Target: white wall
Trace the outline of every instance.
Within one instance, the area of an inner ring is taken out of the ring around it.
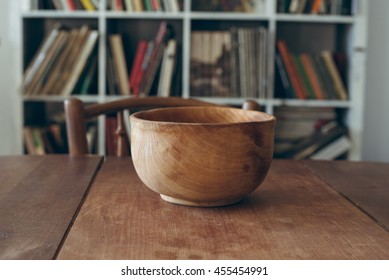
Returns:
[[[389,1],[385,0],[369,1],[368,30],[367,75],[365,101],[365,116],[362,160],[368,160],[389,162],[389,15]]]
[[[21,66],[20,59],[21,48],[20,22],[18,13],[20,9],[18,1],[1,1],[0,6],[0,155],[20,154],[22,149],[21,130],[21,122],[20,118],[21,112],[19,98],[17,94],[17,87],[19,83],[20,71]]]

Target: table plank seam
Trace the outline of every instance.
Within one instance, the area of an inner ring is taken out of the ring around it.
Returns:
[[[381,227],[388,232],[389,232],[389,228],[388,228],[376,218],[371,214],[365,210],[358,204],[348,197],[342,192],[337,189],[327,180],[313,169],[309,167],[306,163],[303,163],[303,166],[315,176],[324,182],[335,191],[353,205],[367,216]]]
[[[81,199],[79,204],[63,236],[56,251],[55,252],[53,258],[53,260],[57,259],[58,255],[59,255],[69,233],[74,223],[77,218],[80,211],[88,195],[99,172],[105,160],[105,158],[101,158],[97,167],[95,170],[93,175],[85,192]]]

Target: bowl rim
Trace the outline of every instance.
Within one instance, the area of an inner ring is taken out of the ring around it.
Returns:
[[[262,123],[260,124],[269,123],[275,123],[276,117],[273,115],[260,111],[249,110],[245,110],[238,108],[218,106],[216,105],[214,106],[189,106],[175,107],[159,108],[139,111],[130,115],[130,120],[135,119],[147,123],[157,123],[163,125],[170,125],[174,124],[174,125],[197,126],[202,126],[206,125],[211,126],[229,126],[245,124],[255,124]],[[188,122],[177,122],[169,121],[149,120],[137,117],[139,115],[150,112],[152,113],[156,111],[165,111],[172,110],[177,111],[188,110],[200,110],[206,108],[213,108],[219,110],[233,110],[246,111],[251,113],[263,115],[269,119],[257,121],[228,122],[212,123],[213,122],[208,123],[204,122],[194,122],[196,123]]]

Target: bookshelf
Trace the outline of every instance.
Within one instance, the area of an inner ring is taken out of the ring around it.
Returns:
[[[51,9],[45,10],[36,10],[34,0],[23,1],[21,16],[23,31],[23,70],[27,67],[49,27],[57,21],[69,26],[78,27],[85,23],[99,32],[97,47],[97,65],[96,92],[86,95],[76,95],[87,102],[102,102],[123,98],[119,95],[115,96],[107,94],[107,41],[110,34],[122,33],[127,64],[129,73],[134,59],[137,44],[141,39],[154,40],[160,21],[165,21],[173,27],[179,51],[177,58],[177,71],[173,83],[177,85],[172,93],[187,98],[192,97],[221,104],[240,105],[245,98],[241,96],[214,97],[209,95],[199,96],[192,94],[191,83],[192,62],[191,57],[191,33],[198,31],[228,31],[231,27],[244,28],[264,27],[267,31],[265,77],[264,93],[250,99],[256,99],[267,113],[273,114],[280,108],[333,108],[338,112],[343,122],[348,126],[351,143],[351,149],[348,155],[348,159],[360,159],[363,128],[364,94],[365,80],[366,32],[367,0],[350,1],[349,15],[327,14],[286,13],[279,10],[279,5],[285,1],[269,0],[255,0],[251,12],[225,12],[192,9],[198,1],[183,0],[177,1],[180,11],[117,11],[106,8],[109,0],[99,0],[96,11],[67,11]],[[334,52],[342,52],[346,57],[344,80],[348,96],[347,100],[331,99],[305,99],[289,98],[277,95],[277,89],[280,85],[277,75],[277,67],[275,63],[277,40],[285,40],[291,52],[297,53],[327,50]],[[25,96],[21,95],[21,102],[24,106],[23,123],[29,123],[30,110],[35,107],[39,108],[47,106],[56,108],[47,111],[59,111],[63,101],[68,97],[52,95]],[[100,118],[97,124],[98,130],[98,153],[105,154],[104,136],[105,124],[104,118]]]

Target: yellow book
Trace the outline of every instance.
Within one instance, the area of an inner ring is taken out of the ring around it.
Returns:
[[[90,11],[96,11],[96,8],[91,1],[92,0],[80,0],[81,3],[85,10]]]

